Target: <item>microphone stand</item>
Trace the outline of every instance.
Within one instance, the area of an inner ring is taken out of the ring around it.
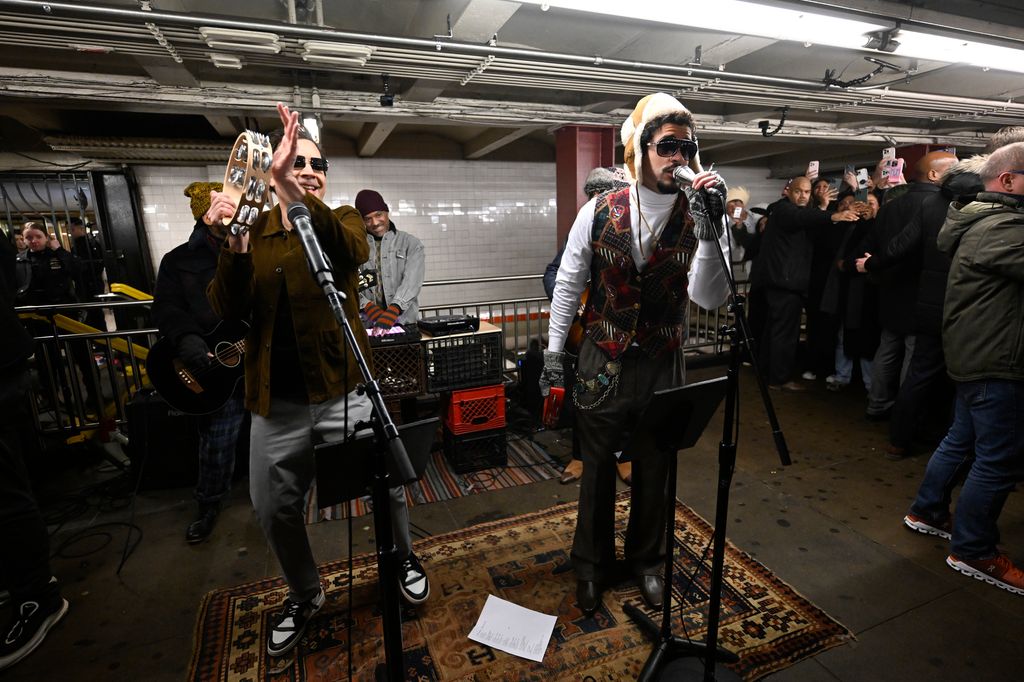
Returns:
[[[739,293],[720,240],[714,237],[719,262],[726,276],[730,291],[730,302],[727,308],[733,317],[733,324],[722,325],[721,333],[730,337],[730,352],[723,423],[723,433],[718,452],[719,470],[713,536],[712,562],[709,593],[708,623],[704,644],[672,636],[669,616],[671,585],[667,583],[662,625],[660,631],[648,617],[637,610],[630,613],[647,632],[658,632],[658,641],[638,679],[644,681],[655,680],[661,669],[674,658],[703,655],[703,682],[716,682],[716,662],[726,658],[717,646],[720,617],[722,588],[724,581],[724,561],[730,488],[735,468],[737,448],[734,426],[738,418],[740,351],[743,346],[747,348],[771,427],[777,451],[783,465],[791,464],[788,448],[763,377],[759,372],[748,323],[744,310],[744,297]],[[667,565],[672,561],[674,514],[670,510]],[[694,191],[689,185],[693,173],[675,175],[690,199]],[[723,206],[725,200],[715,188],[709,188],[708,192],[718,194]],[[723,215],[716,219],[727,230]],[[726,670],[721,676],[736,677]],[[673,477],[668,484],[676,485]]]
[[[415,473],[397,429],[385,406],[377,380],[373,377],[342,306],[346,295],[335,287],[333,269],[314,232],[309,211],[302,202],[288,205],[287,216],[300,238],[311,274],[326,295],[330,309],[341,327],[364,381],[356,390],[369,396],[372,406],[372,424],[379,453],[375,463],[374,483],[372,492],[378,571],[383,604],[382,609],[383,636],[386,661],[383,672],[378,668],[376,677],[392,682],[403,682],[404,676],[401,613],[401,605],[398,587],[399,564],[392,530],[389,491],[390,487],[385,450],[389,452],[402,481],[415,478]]]

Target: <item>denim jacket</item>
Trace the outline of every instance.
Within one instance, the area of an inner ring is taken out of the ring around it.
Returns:
[[[373,300],[384,309],[393,302],[403,310],[397,321],[400,324],[418,320],[418,298],[425,274],[425,254],[423,244],[411,233],[398,231],[392,222],[384,236],[379,242],[370,234],[365,235],[370,252],[368,260],[360,267],[360,271],[371,270],[379,271],[377,287],[360,292],[360,309]]]

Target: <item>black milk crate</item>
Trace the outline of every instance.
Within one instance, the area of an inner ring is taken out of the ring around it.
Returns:
[[[418,343],[387,346],[375,346],[371,348],[374,368],[374,375],[379,384],[382,397],[390,399],[415,396],[424,393],[424,374],[423,347]]]
[[[428,392],[440,392],[502,383],[503,357],[501,330],[490,332],[433,338],[424,342],[427,385]]]
[[[454,435],[445,427],[444,432],[444,454],[454,471],[461,474],[496,467],[503,467],[507,465],[506,428],[477,432],[461,435]]]

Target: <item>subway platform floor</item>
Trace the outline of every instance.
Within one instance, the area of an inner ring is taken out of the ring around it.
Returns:
[[[865,421],[863,390],[829,393],[821,380],[802,393],[771,393],[794,464],[781,467],[753,376],[745,369],[741,378],[739,449],[731,496],[728,537],[856,634],[856,640],[797,664],[770,679],[800,681],[959,680],[988,681],[1020,679],[1024,598],[960,575],[946,566],[947,543],[905,530],[901,524],[930,453],[891,462],[883,456],[888,424]],[[91,527],[97,532],[63,549],[52,565],[71,604],[67,615],[35,653],[0,675],[5,682],[52,680],[159,682],[184,679],[189,663],[195,619],[201,597],[210,590],[279,573],[249,505],[244,481],[237,484],[210,540],[197,546],[185,545],[184,532],[196,509],[189,488],[141,493],[132,507],[95,501],[84,514],[65,523],[51,538],[55,550],[75,533]],[[441,533],[574,500],[579,488],[550,481],[411,508],[412,522],[426,534]],[[722,425],[721,408],[697,446],[680,454],[678,497],[710,521],[714,517],[718,443]],[[1016,492],[1005,505],[1000,524],[1004,547],[1019,564],[1024,564],[1024,505]],[[315,553],[320,561],[342,558],[348,548],[347,524],[343,520],[309,527]],[[355,552],[372,552],[371,518],[362,516],[352,523]],[[569,432],[539,432],[533,437],[559,457],[568,457]],[[127,529],[117,522],[131,522],[142,528],[142,539],[118,574]],[[96,466],[60,476],[58,488],[75,489],[99,477]],[[723,374],[721,367],[691,372],[691,381]],[[47,488],[42,495],[51,497],[61,490]]]

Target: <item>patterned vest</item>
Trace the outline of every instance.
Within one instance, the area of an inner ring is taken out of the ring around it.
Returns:
[[[601,195],[597,202],[591,236],[593,251],[588,301],[584,316],[586,335],[612,359],[616,359],[635,341],[648,356],[657,358],[677,349],[682,343],[682,327],[686,312],[689,265],[697,243],[685,195],[681,194],[642,273],[638,272],[633,259],[629,197],[630,187]]]

